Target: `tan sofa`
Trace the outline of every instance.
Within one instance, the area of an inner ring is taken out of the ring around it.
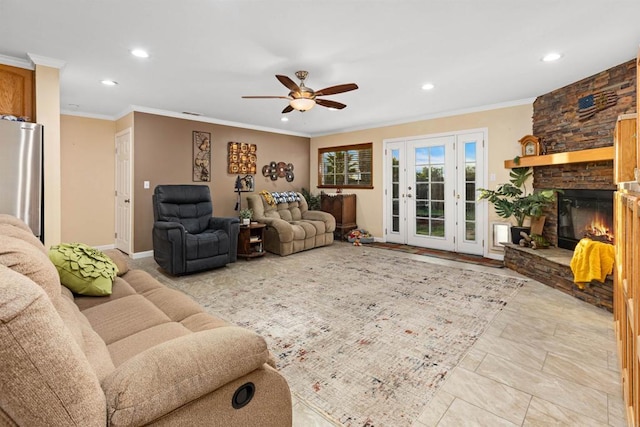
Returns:
[[[283,256],[317,247],[333,244],[336,224],[335,218],[331,214],[321,211],[309,210],[307,202],[303,195],[295,192],[300,201],[290,201],[270,204],[262,194],[252,194],[247,197],[248,206],[253,212],[253,220],[266,224],[264,248],[268,251]]]
[[[114,282],[112,295],[105,297],[76,297],[60,283],[57,270],[49,260],[46,250],[23,223],[7,215],[0,216],[0,425],[41,426],[127,426],[150,425],[173,426],[290,426],[292,422],[290,392],[286,381],[274,368],[275,364],[262,337],[204,312],[200,306],[183,294],[162,285],[145,271],[128,269],[126,257],[116,251],[106,251],[121,270]],[[247,403],[252,387],[255,395]]]

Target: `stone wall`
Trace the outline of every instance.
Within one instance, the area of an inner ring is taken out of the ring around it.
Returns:
[[[636,113],[636,60],[634,59],[590,77],[538,97],[533,104],[533,134],[541,138],[545,154],[582,150],[613,145],[614,128],[619,114]],[[561,188],[615,190],[613,174],[613,161],[594,162],[534,167],[534,188]],[[578,99],[602,91],[612,91],[617,97],[616,104],[598,112],[586,119],[580,121]],[[545,212],[547,217],[545,222],[544,235],[553,245],[557,245],[557,213],[554,207]]]

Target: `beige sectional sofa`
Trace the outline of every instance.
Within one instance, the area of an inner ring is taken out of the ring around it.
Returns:
[[[302,193],[294,193],[297,200],[285,201],[284,197],[281,202],[269,203],[262,194],[252,194],[247,197],[248,206],[253,212],[253,220],[266,224],[264,248],[268,251],[283,256],[317,247],[333,244],[336,224],[335,218],[331,214],[321,211],[309,210],[307,202]]]
[[[85,297],[74,295],[60,283],[57,270],[49,260],[47,251],[22,222],[7,215],[0,216],[0,425],[41,426],[126,426],[149,425],[178,426],[291,426],[291,395],[286,381],[274,368],[275,364],[262,337],[204,312],[200,306],[183,294],[162,285],[145,271],[129,269],[126,257],[116,251],[105,251],[118,264],[119,274],[113,284],[113,293],[106,297]]]

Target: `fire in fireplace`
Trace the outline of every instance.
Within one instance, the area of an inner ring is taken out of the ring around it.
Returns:
[[[613,244],[613,191],[605,190],[584,190],[568,189],[557,196],[558,221],[557,225],[558,247],[573,250],[581,238],[586,237]]]

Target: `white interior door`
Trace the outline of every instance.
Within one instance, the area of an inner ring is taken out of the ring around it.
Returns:
[[[128,254],[131,254],[131,233],[132,225],[131,192],[132,141],[130,128],[116,134],[115,142],[116,146],[116,171],[115,175],[116,179],[115,186],[116,189],[115,200],[116,211],[115,216],[115,247],[120,250]]]
[[[484,184],[484,131],[472,132],[461,132],[385,142],[385,241],[436,249],[473,254],[483,254],[484,220],[482,213],[476,206],[476,190]]]

